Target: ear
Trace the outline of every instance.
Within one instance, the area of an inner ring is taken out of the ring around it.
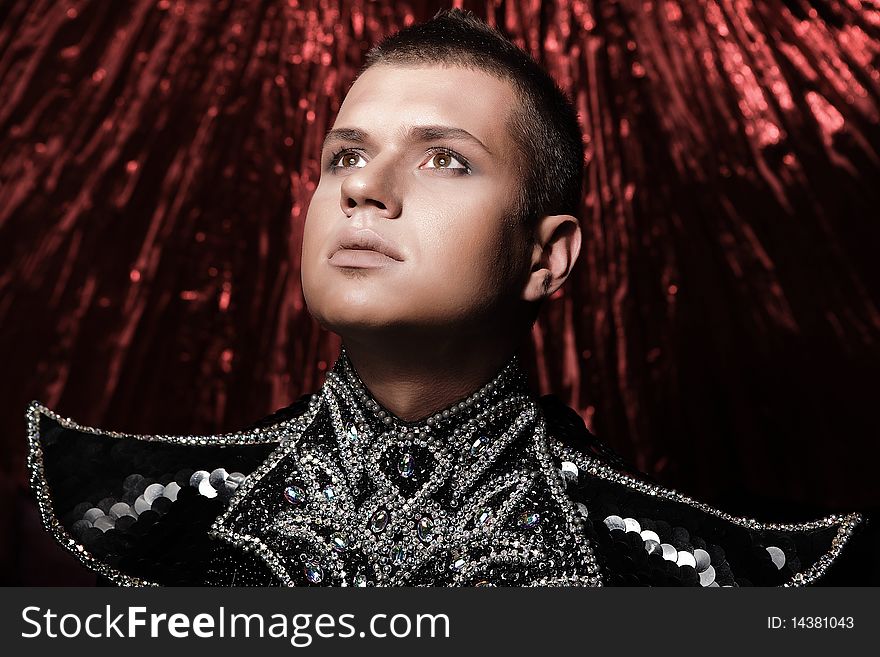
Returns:
[[[522,293],[522,300],[535,302],[550,296],[561,287],[570,274],[580,252],[582,235],[579,223],[573,215],[545,215],[539,219],[534,229],[533,238],[531,270]]]

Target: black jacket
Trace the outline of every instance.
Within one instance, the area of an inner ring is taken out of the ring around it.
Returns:
[[[190,437],[136,436],[83,427],[35,402],[28,408],[31,482],[45,525],[58,542],[107,581],[121,585],[277,585],[281,583],[258,550],[248,550],[212,536],[211,529],[241,482],[272,456],[283,437],[279,428],[306,412],[311,395],[306,396],[238,434]],[[592,544],[603,585],[720,586],[833,585],[877,585],[880,547],[874,514],[846,513],[811,522],[776,525],[734,517],[652,483],[649,478],[631,468],[587,430],[579,416],[557,398],[549,394],[538,400],[557,448],[553,455],[569,496],[583,513],[583,530]],[[216,475],[201,480],[198,472]]]

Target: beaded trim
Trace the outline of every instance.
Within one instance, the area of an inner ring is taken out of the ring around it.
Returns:
[[[55,514],[45,473],[42,448],[40,444],[40,415],[46,416],[65,428],[85,433],[119,439],[124,438],[184,445],[235,445],[279,442],[296,430],[299,418],[293,418],[272,426],[246,431],[207,436],[194,436],[144,435],[102,430],[82,425],[70,418],[63,417],[36,400],[29,404],[26,414],[29,447],[27,460],[30,477],[30,485],[36,496],[42,523],[57,542],[76,557],[82,564],[102,575],[119,586],[160,586],[160,584],[128,575],[106,564],[94,556],[65,529]]]
[[[796,574],[782,586],[786,587],[807,585],[819,579],[827,570],[838,556],[848,541],[855,527],[862,522],[863,518],[861,514],[855,512],[844,515],[833,514],[816,520],[800,523],[762,523],[754,519],[730,514],[689,497],[674,490],[652,484],[620,472],[593,458],[557,442],[553,445],[556,458],[573,462],[580,468],[592,475],[650,495],[685,504],[723,520],[754,530],[760,530],[801,532],[838,526],[837,534],[832,540],[830,550],[804,571]]]
[[[71,418],[63,417],[37,401],[31,401],[27,411],[28,416],[35,413],[44,415],[59,423],[63,427],[86,433],[120,439],[135,439],[143,441],[158,442],[190,446],[205,445],[217,446],[261,444],[282,442],[299,423],[302,416],[291,418],[270,426],[235,432],[203,435],[134,434],[95,428],[79,424]]]

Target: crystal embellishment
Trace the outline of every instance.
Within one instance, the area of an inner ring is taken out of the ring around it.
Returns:
[[[450,558],[450,564],[449,566],[452,571],[459,572],[464,568],[467,563],[463,555],[459,553],[453,553]]]
[[[389,521],[389,514],[387,510],[383,509],[378,509],[373,515],[371,519],[370,528],[374,533],[381,533],[387,525]]]
[[[431,542],[434,538],[434,524],[432,519],[428,516],[424,516],[418,521],[417,528],[417,532],[419,539],[426,543]]]
[[[540,521],[540,514],[536,512],[524,512],[519,517],[518,523],[521,528],[526,529],[534,528]]]
[[[470,453],[471,457],[476,457],[483,452],[488,444],[489,440],[484,435],[479,435],[470,446]]]
[[[294,485],[289,485],[284,489],[283,494],[286,501],[294,506],[300,507],[304,505],[306,501],[306,494],[304,490],[298,486]]]
[[[331,540],[331,544],[334,550],[339,552],[343,552],[347,550],[349,546],[349,542],[347,537],[343,534],[339,532],[332,534]]]
[[[398,466],[398,471],[401,476],[405,478],[412,477],[415,471],[415,460],[411,453],[405,453],[400,459]]]
[[[316,584],[323,581],[323,570],[321,566],[311,561],[306,561],[303,567],[303,571],[309,582]]]

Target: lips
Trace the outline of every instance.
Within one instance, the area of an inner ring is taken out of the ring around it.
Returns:
[[[335,267],[365,269],[370,269],[383,268],[393,265],[400,264],[395,260],[377,251],[362,249],[341,249],[334,253],[328,261],[329,264]]]
[[[376,252],[397,261],[404,261],[403,251],[396,244],[369,228],[359,228],[347,227],[337,237],[336,242],[328,257],[333,258],[336,253],[342,250],[360,250]]]

